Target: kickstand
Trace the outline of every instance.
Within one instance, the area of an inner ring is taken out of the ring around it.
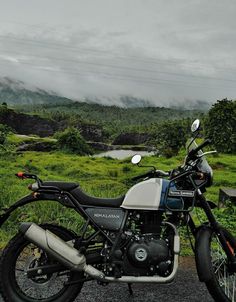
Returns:
[[[130,295],[133,295],[132,284],[133,283],[128,283],[128,287]]]

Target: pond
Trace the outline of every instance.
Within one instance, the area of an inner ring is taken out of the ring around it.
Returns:
[[[117,159],[124,159],[128,157],[130,157],[136,154],[140,154],[142,156],[150,156],[156,154],[153,152],[143,151],[125,150],[119,149],[121,150],[112,150],[104,152],[94,155],[94,157],[109,157]]]

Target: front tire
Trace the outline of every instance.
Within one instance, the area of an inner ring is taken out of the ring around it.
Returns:
[[[28,278],[26,273],[28,269],[37,267],[38,263],[42,265],[57,263],[43,251],[36,246],[25,239],[23,234],[19,233],[14,237],[13,237],[4,250],[2,254],[0,265],[0,288],[2,296],[6,302],[73,302],[83,286],[83,282],[80,282],[73,285],[67,285],[65,283],[83,278],[83,273],[79,272],[70,272],[66,267],[64,272],[48,274],[38,277]],[[73,233],[60,226],[50,225],[42,225],[42,227],[48,229],[64,240],[67,241],[74,239]]]
[[[228,261],[226,253],[222,247],[218,237],[216,233],[210,228],[205,228],[199,235],[204,237],[200,241],[201,243],[196,245],[196,256],[198,272],[199,274],[199,267],[201,266],[201,270],[199,277],[204,281],[211,295],[215,301],[220,302],[236,302],[236,273],[230,273],[228,267]],[[235,256],[236,250],[236,239],[230,232],[223,228],[221,228],[227,241],[231,248],[232,252]],[[206,280],[203,279],[205,275]],[[200,263],[200,262],[202,263],[202,267]]]

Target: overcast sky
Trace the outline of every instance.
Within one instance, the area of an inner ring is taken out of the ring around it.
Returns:
[[[106,103],[118,102],[119,96],[128,95],[151,100],[155,105],[166,105],[199,100],[210,102],[226,97],[236,98],[236,1],[232,0],[88,0],[0,0],[0,76],[5,76],[24,81],[27,85],[57,92],[61,95],[80,100],[86,97],[103,99]]]

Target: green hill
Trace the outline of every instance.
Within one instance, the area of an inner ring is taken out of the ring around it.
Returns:
[[[74,121],[79,120],[89,123],[102,126],[108,133],[108,135],[114,134],[118,134],[131,131],[136,132],[141,132],[152,131],[152,128],[156,128],[161,122],[168,120],[173,120],[187,118],[194,119],[204,114],[196,110],[189,110],[160,107],[150,107],[128,108],[123,108],[115,106],[106,106],[93,103],[94,104],[83,102],[76,102],[69,104],[52,104],[54,103],[47,104],[26,106],[18,106],[17,108],[22,111],[33,114],[39,114],[43,117],[51,118],[55,120],[61,120],[65,119],[70,120],[72,124]]]

